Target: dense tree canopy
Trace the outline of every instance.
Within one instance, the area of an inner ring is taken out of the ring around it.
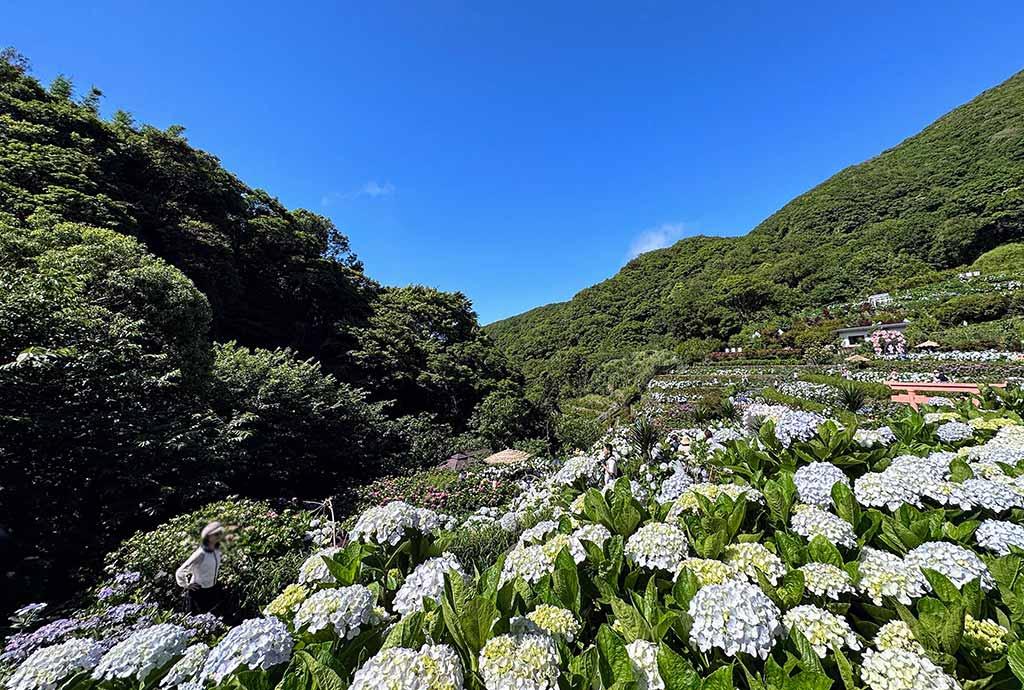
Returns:
[[[216,158],[189,145],[180,126],[162,130],[135,123],[125,111],[103,121],[96,88],[76,100],[73,83],[60,76],[47,90],[27,74],[27,61],[9,50],[0,55],[0,525],[26,557],[16,568],[38,595],[66,587],[76,568],[92,565],[117,539],[208,499],[235,493],[260,498],[323,498],[358,480],[442,460],[485,396],[497,389],[522,396],[520,380],[481,329],[467,297],[422,287],[384,288],[366,276],[347,239],[329,219],[304,210],[288,210],[266,192],[249,188],[222,167]]]

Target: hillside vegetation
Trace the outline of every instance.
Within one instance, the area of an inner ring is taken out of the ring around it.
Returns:
[[[19,558],[16,581],[40,597],[60,590],[122,537],[209,499],[235,494],[264,498],[325,496],[354,481],[435,464],[462,443],[460,434],[481,430],[476,444],[503,443],[529,434],[532,417],[518,376],[481,329],[467,297],[420,286],[385,288],[365,274],[347,239],[328,219],[304,210],[288,210],[266,192],[245,186],[211,155],[189,146],[181,127],[138,126],[125,111],[103,120],[96,88],[79,99],[63,76],[45,88],[28,74],[26,60],[8,49],[0,62],[0,528],[9,532]]]
[[[611,360],[629,360],[645,348],[673,349],[680,342],[695,338],[724,342],[750,324],[899,286],[941,270],[968,264],[989,251],[1024,237],[1024,73],[1020,73],[943,117],[918,134],[866,162],[844,170],[790,202],[742,238],[693,237],[633,259],[613,277],[583,291],[567,302],[544,306],[486,327],[509,356],[521,363],[527,376],[536,383],[548,377],[580,382],[569,393],[596,388]],[[1009,250],[987,256],[1015,261],[1021,254]]]

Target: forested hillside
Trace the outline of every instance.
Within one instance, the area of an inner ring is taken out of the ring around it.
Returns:
[[[678,343],[695,337],[723,342],[749,323],[882,290],[937,270],[968,264],[997,245],[1024,238],[1024,72],[943,117],[918,134],[865,163],[847,168],[789,203],[741,238],[694,237],[635,258],[612,278],[579,293],[571,301],[545,306],[487,327],[508,355],[522,364],[529,379],[569,377],[580,382],[575,392],[586,390],[601,366],[647,347],[671,349]]]
[[[181,127],[162,129],[134,123],[125,111],[103,120],[96,88],[77,98],[71,82],[61,77],[46,89],[29,75],[24,58],[8,50],[0,61],[0,526],[8,529],[27,579],[66,582],[78,567],[89,565],[117,540],[168,515],[230,493],[261,497],[321,497],[354,480],[438,462],[459,443],[462,432],[501,427],[506,438],[529,433],[529,414],[507,423],[499,417],[504,403],[523,403],[518,376],[480,328],[467,297],[423,287],[384,288],[365,274],[347,239],[327,218],[302,210],[288,210],[268,193],[248,187],[223,168],[214,156],[189,146]]]

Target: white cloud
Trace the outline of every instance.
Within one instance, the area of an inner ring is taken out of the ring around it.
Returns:
[[[395,193],[396,189],[395,185],[386,181],[382,183],[375,180],[370,180],[357,189],[347,192],[331,192],[326,194],[321,197],[321,206],[330,206],[337,203],[365,197],[373,199],[377,199],[389,197]]]
[[[375,180],[371,180],[366,183],[355,196],[367,196],[373,198],[385,197],[390,196],[394,193],[395,189],[394,185],[389,182],[379,183]]]
[[[632,259],[644,253],[669,246],[693,230],[689,224],[678,222],[676,223],[666,223],[641,231],[633,240],[629,249],[628,258]]]

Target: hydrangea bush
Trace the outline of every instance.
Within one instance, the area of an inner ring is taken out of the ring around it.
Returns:
[[[110,606],[129,622],[118,627],[58,619],[11,636],[4,659],[9,690],[54,690],[71,680],[76,690],[122,687],[119,683],[192,690],[220,688],[402,690],[657,690],[833,688],[847,690],[1008,690],[1024,683],[1024,434],[1019,409],[962,405],[943,409],[941,418],[908,412],[861,433],[854,414],[836,420],[755,402],[743,411],[745,432],[722,433],[729,425],[677,433],[641,458],[613,443],[625,475],[606,484],[597,454],[581,455],[530,480],[505,508],[480,512],[457,528],[460,534],[507,535],[485,563],[458,557],[446,516],[399,501],[371,508],[353,520],[348,543],[317,551],[261,604],[265,617],[248,619],[212,640],[180,621]],[[729,440],[718,445],[671,442],[682,437]],[[136,586],[131,576],[103,586]]]

